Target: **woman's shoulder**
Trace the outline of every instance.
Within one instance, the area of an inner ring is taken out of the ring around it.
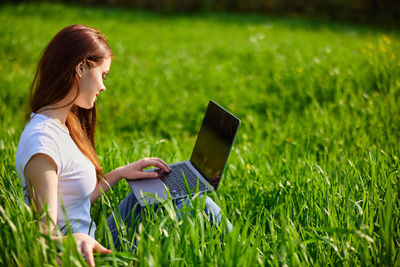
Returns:
[[[21,135],[19,142],[19,146],[29,146],[29,144],[37,144],[39,143],[49,145],[56,145],[66,137],[62,135],[68,134],[64,130],[60,125],[59,127],[47,117],[41,114],[32,114],[31,118],[25,127]]]
[[[68,130],[64,129],[63,127],[53,120],[45,116],[46,115],[32,113],[31,118],[25,127],[24,131],[23,131],[22,135],[31,136],[47,136],[55,138],[60,137],[64,135],[69,135]]]
[[[60,164],[61,152],[63,145],[63,141],[65,138],[65,130],[60,125],[59,127],[46,116],[39,114],[33,114],[30,120],[25,127],[21,135],[18,145],[16,155],[16,160],[17,168],[24,168],[26,164],[33,155],[40,153],[49,155],[56,163],[59,168]]]

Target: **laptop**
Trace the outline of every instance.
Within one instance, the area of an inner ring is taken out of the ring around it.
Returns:
[[[141,179],[128,181],[128,182],[141,206],[151,205],[157,201],[153,194],[164,200],[168,198],[168,192],[173,199],[179,199],[195,193],[198,187],[198,192],[209,192],[217,190],[221,180],[229,155],[234,140],[240,123],[240,120],[216,103],[211,100],[208,105],[190,160],[168,165],[171,168],[171,172],[167,173],[157,168],[146,171],[155,171],[159,173],[159,178],[151,179]]]

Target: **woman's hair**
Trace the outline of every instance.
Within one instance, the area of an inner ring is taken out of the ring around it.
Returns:
[[[99,31],[90,27],[82,25],[72,25],[66,27],[56,34],[44,50],[38,65],[34,80],[31,86],[30,99],[30,103],[31,111],[35,113],[45,106],[53,104],[65,98],[76,82],[78,89],[73,103],[80,91],[78,74],[76,72],[76,66],[82,61],[86,63],[91,67],[100,65],[105,58],[112,56],[112,51],[105,38]],[[101,166],[96,153],[94,135],[95,137],[96,119],[96,108],[95,104],[91,109],[86,109],[73,105],[67,116],[66,124],[73,140],[81,151],[95,166],[97,175],[103,175]]]

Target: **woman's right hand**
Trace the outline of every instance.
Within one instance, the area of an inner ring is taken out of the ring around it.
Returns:
[[[167,173],[168,173],[172,170],[170,168],[162,159],[158,158],[144,158],[142,159],[124,166],[117,169],[119,172],[121,177],[123,177],[129,180],[132,180],[144,178],[156,178],[160,175],[156,172],[147,172],[143,171],[143,169],[149,167],[154,166],[162,170]]]
[[[90,236],[86,234],[80,233],[75,233],[73,234],[72,234],[76,243],[78,250],[79,251],[83,254],[89,266],[95,266],[94,255],[93,257],[93,252],[110,254],[111,252],[112,251],[104,247],[97,241]]]

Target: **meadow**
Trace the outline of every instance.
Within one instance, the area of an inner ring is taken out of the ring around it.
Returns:
[[[225,225],[209,228],[200,197],[192,197],[192,208],[184,209],[181,220],[177,219],[171,200],[166,201],[161,209],[155,211],[150,208],[136,230],[126,231],[126,226],[120,222],[119,237],[126,241],[122,252],[96,256],[96,265],[131,266],[196,266],[200,265],[231,266],[400,266],[400,116],[400,36],[398,30],[341,24],[295,18],[280,18],[255,15],[213,14],[161,14],[117,8],[30,4],[10,5],[2,4],[0,11],[0,266],[54,266],[59,257],[64,266],[86,265],[69,237],[62,245],[40,233],[37,217],[24,202],[23,192],[15,170],[15,155],[19,138],[29,115],[28,102],[29,90],[41,51],[60,29],[71,24],[86,24],[100,29],[107,37],[114,53],[114,60],[106,83],[107,89],[97,100],[98,116],[96,146],[104,170],[108,171],[144,157],[159,157],[170,163],[189,159],[208,100],[213,99],[239,117],[242,122],[218,191],[210,195],[234,225],[233,232],[227,232]],[[126,181],[122,181],[92,206],[91,215],[97,226],[96,238],[104,245],[111,245],[109,232],[104,228],[105,220],[130,190]]]

